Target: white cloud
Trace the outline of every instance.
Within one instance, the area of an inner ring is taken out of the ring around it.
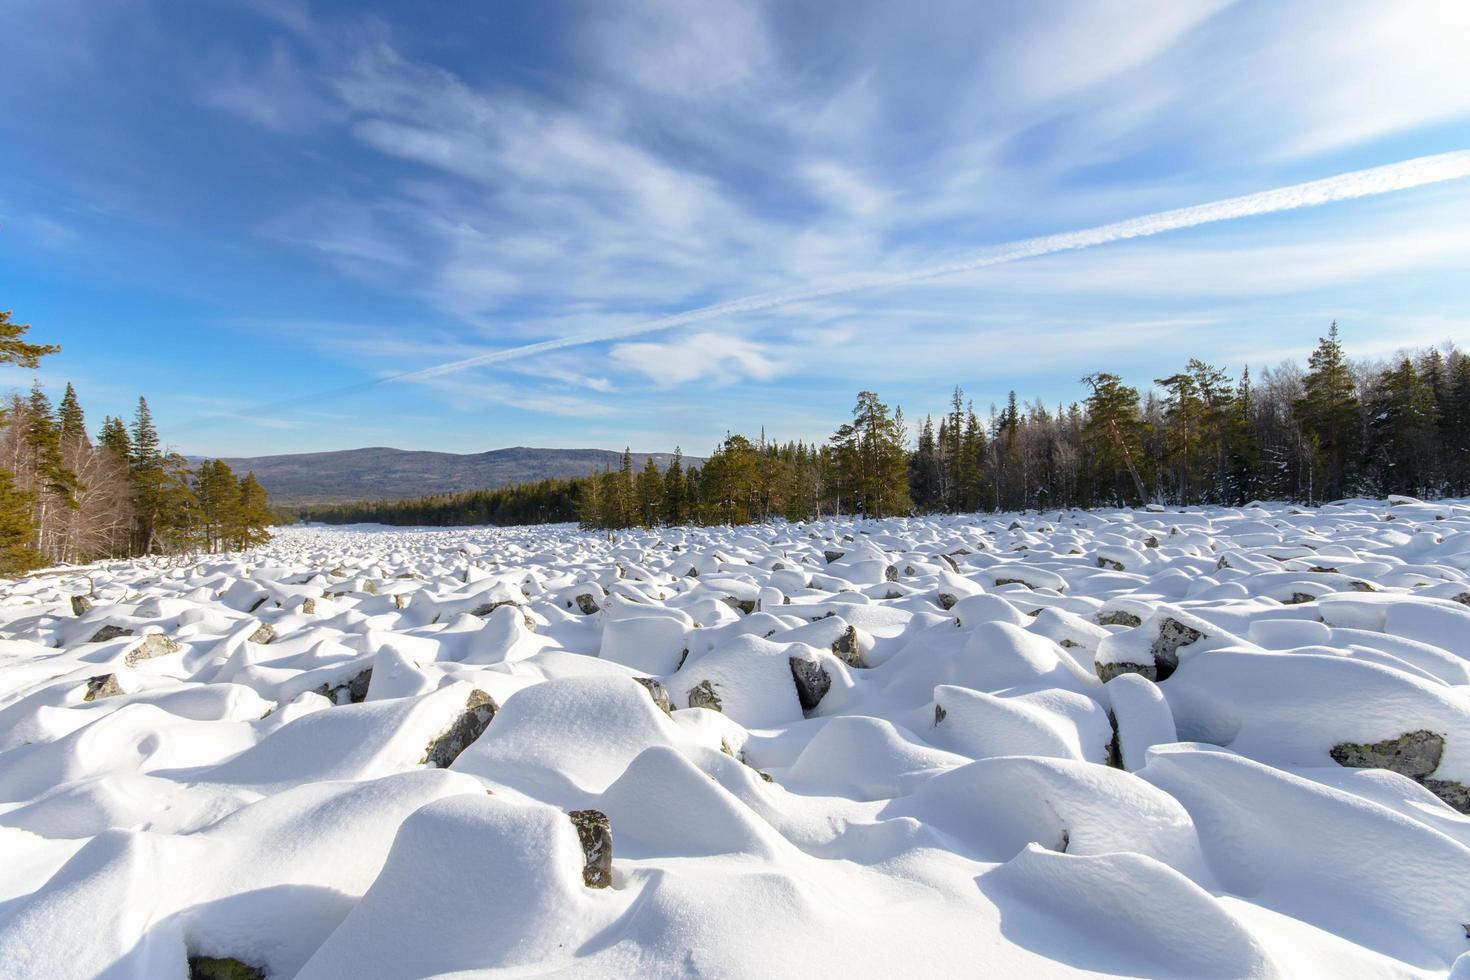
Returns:
[[[770,381],[783,372],[784,366],[773,359],[768,348],[742,338],[714,332],[701,332],[662,342],[621,343],[614,346],[608,354],[611,360],[625,370],[636,372],[661,387],[669,387],[707,380],[715,384],[728,384],[743,380]]]

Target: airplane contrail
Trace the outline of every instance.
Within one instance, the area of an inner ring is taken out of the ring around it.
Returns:
[[[796,303],[855,292],[918,283],[1030,258],[1214,223],[1384,194],[1470,176],[1470,149],[1417,158],[1261,192],[1146,215],[1099,226],[996,245],[954,261],[904,271],[855,275],[736,299],[659,318],[492,351],[378,379],[378,383],[421,380],[573,347],[649,334],[722,317],[764,311]]]
[[[656,333],[712,319],[769,310],[804,301],[943,278],[1025,259],[1220,222],[1298,209],[1395,192],[1470,176],[1470,149],[1420,157],[1289,186],[1146,215],[1094,227],[994,245],[957,260],[898,272],[856,274],[772,292],[757,294],[654,319],[501,349],[419,369],[375,378],[339,388],[246,409],[243,414],[255,414],[314,401],[325,396],[351,393],[391,383],[418,381],[568,348]]]

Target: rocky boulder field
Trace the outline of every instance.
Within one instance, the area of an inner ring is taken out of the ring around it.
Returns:
[[[107,563],[0,583],[0,977],[412,977],[481,972],[570,976],[949,976],[1398,977],[1470,972],[1470,502],[1394,499],[1324,505],[976,515],[600,534],[563,526],[504,529],[288,528],[251,553]]]

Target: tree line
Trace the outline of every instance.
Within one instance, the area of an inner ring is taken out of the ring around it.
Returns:
[[[206,461],[191,469],[183,457],[162,447],[147,401],[140,397],[131,425],[109,415],[93,440],[75,388],[69,383],[56,406],[37,383],[27,395],[14,394],[0,409],[0,575],[15,575],[44,565],[198,550],[217,551],[247,548],[268,540],[267,526],[272,522],[267,493],[251,473],[239,478],[221,460]],[[32,368],[61,348],[25,341],[29,325],[11,322],[12,313],[0,311],[0,363]]]
[[[795,520],[853,513],[871,515],[1142,505],[1146,503],[1239,505],[1260,498],[1315,503],[1349,496],[1470,496],[1470,357],[1457,349],[1430,348],[1383,363],[1354,362],[1347,357],[1334,322],[1304,365],[1288,362],[1252,377],[1248,369],[1235,376],[1196,358],[1142,392],[1111,372],[1085,375],[1081,400],[1050,409],[1039,400],[1022,404],[1014,393],[982,418],[957,386],[945,414],[925,417],[912,434],[900,408],[890,409],[873,391],[860,391],[850,417],[826,443],[781,442],[730,434],[699,467],[686,466],[679,454],[665,471],[650,461],[636,473],[626,450],[620,467],[591,476],[403,501],[350,503],[304,508],[292,513],[305,520],[435,525],[511,524],[577,520],[587,528],[758,522],[777,516]]]

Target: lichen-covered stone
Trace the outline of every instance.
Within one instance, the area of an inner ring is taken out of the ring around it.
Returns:
[[[1142,622],[1141,618],[1131,613],[1120,610],[1098,615],[1097,622],[1101,625],[1119,625],[1132,628],[1140,626]]]
[[[116,675],[110,673],[89,678],[83,700],[89,702],[122,694],[123,692],[118,682]]]
[[[248,638],[249,642],[265,645],[273,642],[276,638],[276,633],[273,627],[267,623],[262,623]]]
[[[792,656],[788,659],[801,706],[804,711],[814,710],[831,687],[831,677],[818,660]]]
[[[1339,765],[1352,768],[1379,768],[1395,772],[1415,780],[1459,812],[1470,814],[1470,788],[1457,781],[1432,778],[1430,774],[1438,768],[1443,755],[1444,737],[1428,730],[1417,730],[1375,743],[1341,743],[1331,748],[1330,754]]]
[[[672,713],[673,709],[669,692],[663,684],[654,678],[644,677],[635,677],[634,680],[645,688],[656,706],[666,713]]]
[[[74,615],[80,616],[93,608],[93,604],[87,596],[81,595],[75,595],[70,597],[70,605]]]
[[[463,750],[475,741],[484,731],[493,718],[498,708],[493,699],[484,691],[477,689],[470,691],[465,709],[444,733],[429,744],[421,763],[436,768],[448,768]]]
[[[1341,766],[1355,768],[1375,768],[1386,769],[1416,779],[1427,777],[1437,769],[1443,753],[1444,737],[1427,730],[1417,730],[1395,738],[1373,743],[1340,743],[1330,750],[1331,757]]]
[[[337,705],[364,702],[371,680],[372,668],[368,667],[347,681],[334,685],[325,683],[314,689],[316,693],[323,695]]]
[[[1177,650],[1203,638],[1205,634],[1172,618],[1165,618],[1160,625],[1159,632],[1151,647],[1150,652],[1153,656],[1156,676],[1152,679],[1160,681],[1167,679],[1178,666]]]
[[[161,633],[150,633],[145,635],[141,642],[128,653],[125,658],[125,665],[132,666],[144,661],[179,652],[183,649],[182,645]]]
[[[188,958],[189,980],[265,980],[266,974],[264,970],[250,965],[238,959],[225,957],[208,957],[201,956]]]
[[[1104,557],[1097,557],[1097,567],[1105,569],[1121,572],[1125,571],[1125,567],[1122,563],[1115,560]]]
[[[712,682],[704,680],[694,686],[689,692],[687,700],[689,708],[706,708],[717,711],[722,711],[722,703],[715,691]]]
[[[1151,681],[1159,680],[1157,668],[1153,665],[1145,665],[1129,662],[1117,662],[1115,663],[1097,663],[1096,668],[1099,678],[1105,683],[1117,676],[1129,673],[1137,673]]]
[[[577,832],[584,856],[583,881],[588,888],[606,888],[612,884],[612,862],[613,844],[609,819],[603,812],[595,810],[572,810],[568,815]]]
[[[103,626],[93,634],[89,641],[96,643],[105,642],[135,634],[132,629],[109,624]]]

